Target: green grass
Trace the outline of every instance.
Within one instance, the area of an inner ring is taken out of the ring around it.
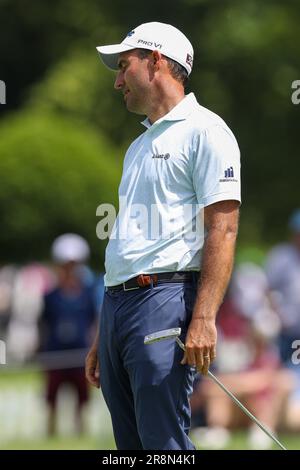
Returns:
[[[235,433],[232,437],[229,444],[225,449],[232,450],[250,450],[247,441],[247,436],[246,432],[241,431]],[[280,434],[278,437],[279,441],[289,450],[296,449],[300,449],[300,445],[299,438],[296,434]],[[280,449],[274,442],[273,449],[280,450]]]
[[[23,384],[29,385],[35,388],[40,387],[43,380],[43,374],[38,370],[33,369],[35,368],[29,369],[16,369],[4,367],[0,369],[1,374],[0,377],[0,384],[1,388],[7,386],[12,387],[10,386],[21,387],[25,385]]]
[[[0,449],[7,450],[93,450],[106,449],[108,450],[115,449],[115,445],[113,439],[109,439],[105,441],[88,436],[76,437],[61,437],[57,436],[52,438],[37,440],[16,440],[9,442]]]
[[[0,434],[0,449],[7,450],[110,450],[115,449],[114,441],[110,429],[110,420],[108,414],[99,416],[99,424],[101,423],[101,432],[95,431],[89,434],[85,434],[79,437],[63,433],[52,438],[45,437],[44,433],[35,435],[30,437],[22,437],[22,433],[18,436],[11,435],[9,439],[6,431],[2,429],[2,435]],[[37,371],[3,372],[0,377],[0,389],[2,393],[9,393],[16,390],[20,392],[22,399],[24,398],[22,392],[28,388],[36,393],[40,394],[43,389],[43,376]],[[232,434],[231,438],[226,448],[230,450],[239,450],[248,449],[247,435],[246,431],[240,431]],[[288,450],[296,449],[300,450],[300,440],[297,434],[286,434],[279,435],[279,439]],[[98,412],[98,399],[100,408],[106,405],[100,402],[100,398],[96,394],[96,407],[93,412]],[[274,449],[279,448],[274,444]],[[19,432],[19,424],[16,431]],[[38,412],[41,408],[37,408]],[[27,402],[25,400],[25,407]]]
[[[108,437],[107,440],[99,439],[95,436],[91,437],[90,436],[74,437],[57,436],[53,438],[37,440],[14,440],[1,447],[1,449],[8,450],[111,450],[115,449],[115,445],[113,439]],[[248,450],[246,432],[235,432],[232,437],[229,444],[226,448],[228,450]],[[283,434],[279,436],[279,440],[290,450],[300,449],[299,437],[295,434]],[[274,445],[274,450],[279,448]],[[200,451],[203,448],[199,448]]]

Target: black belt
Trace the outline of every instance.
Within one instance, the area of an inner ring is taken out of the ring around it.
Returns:
[[[105,290],[112,291],[117,291],[122,290],[126,291],[131,290],[152,286],[162,283],[191,282],[195,280],[197,281],[199,276],[199,271],[179,271],[175,272],[167,272],[152,274],[141,274],[121,284],[113,286],[107,286]]]

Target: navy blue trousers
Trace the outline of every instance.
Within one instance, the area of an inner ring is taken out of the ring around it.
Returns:
[[[194,371],[190,366],[179,364],[184,354],[173,338],[148,345],[144,345],[144,336],[157,331],[177,327],[182,329],[181,339],[184,340],[191,317],[196,294],[196,282],[194,283],[165,283],[158,286],[129,291],[106,292],[101,313],[99,350],[100,379],[103,396],[110,411],[116,445],[119,450],[138,449],[168,450],[172,449],[191,450],[194,446],[188,437],[191,417],[189,399],[192,392]]]

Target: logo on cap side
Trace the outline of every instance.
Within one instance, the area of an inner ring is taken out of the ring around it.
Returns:
[[[139,44],[144,44],[142,45],[153,47],[153,46],[157,49],[162,49],[162,44],[150,41],[144,40],[145,39],[140,39],[136,42]]]
[[[186,63],[192,67],[193,63],[193,57],[189,54],[187,54],[186,59]]]
[[[135,35],[135,31],[133,30],[129,32],[126,37],[131,37],[134,33]]]

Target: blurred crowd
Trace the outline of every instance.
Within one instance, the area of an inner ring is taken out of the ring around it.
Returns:
[[[37,353],[44,351],[44,346],[41,342],[41,325],[47,304],[48,294],[71,281],[78,280],[78,285],[74,285],[74,291],[79,290],[79,283],[83,286],[90,288],[90,293],[94,304],[95,316],[99,313],[103,297],[104,290],[102,273],[95,274],[85,262],[89,252],[81,254],[82,247],[74,249],[81,253],[70,253],[64,252],[62,256],[54,251],[53,256],[53,261],[49,263],[33,262],[24,266],[8,265],[0,267],[0,339],[6,342],[7,359],[8,365],[20,364],[33,359]],[[71,319],[69,324],[63,323],[61,335],[60,345],[62,350],[71,349],[70,336]],[[70,245],[70,238],[68,233],[68,238],[62,239],[62,249],[65,250],[66,244]],[[75,303],[78,298],[74,293],[73,300]],[[73,315],[72,320],[77,321]],[[62,361],[61,368],[65,366]],[[87,244],[84,249],[88,250]]]
[[[104,289],[102,273],[97,275],[88,267],[89,247],[85,239],[76,234],[63,234],[55,240],[51,248],[52,264],[32,263],[22,267],[4,266],[0,271],[0,338],[6,343],[7,361],[8,368],[34,366],[45,372],[45,397],[49,408],[48,419],[48,435],[56,434],[56,414],[58,394],[64,384],[72,388],[76,395],[75,430],[79,433],[83,432],[82,412],[83,406],[87,401],[89,392],[84,369],[85,357],[95,334],[99,318]]]
[[[290,217],[289,228],[292,235],[287,242],[277,245],[268,253],[263,266],[248,262],[239,264],[234,271],[230,285],[217,317],[218,335],[217,359],[212,366],[213,371],[253,414],[275,433],[282,430],[300,431],[300,209]],[[50,411],[48,429],[49,433],[55,433],[55,405],[58,388],[65,380],[74,386],[78,394],[78,431],[81,431],[80,410],[89,397],[83,369],[85,354],[94,334],[100,311],[104,290],[102,273],[97,275],[88,267],[89,248],[85,240],[74,234],[65,234],[54,241],[52,248],[52,264],[34,263],[23,266],[2,266],[0,273],[0,339],[6,342],[8,364],[25,364],[37,361],[46,374],[46,396]],[[268,448],[273,443],[257,426],[253,424],[216,384],[206,377],[198,375],[191,400],[192,412],[192,438],[200,444],[212,448],[221,448],[227,445],[232,428],[247,428],[249,445],[254,448]]]
[[[218,331],[217,358],[213,366],[214,371],[222,381],[259,420],[275,433],[282,430],[300,431],[300,209],[292,214],[289,222],[290,240],[274,247],[267,255],[264,265],[260,266],[253,263],[241,263],[235,270],[226,296],[217,317]],[[247,426],[249,446],[253,448],[270,448],[273,442],[254,424],[242,412],[214,382],[199,376],[192,397],[194,438],[207,447],[223,448],[230,438],[230,430],[236,427]]]

